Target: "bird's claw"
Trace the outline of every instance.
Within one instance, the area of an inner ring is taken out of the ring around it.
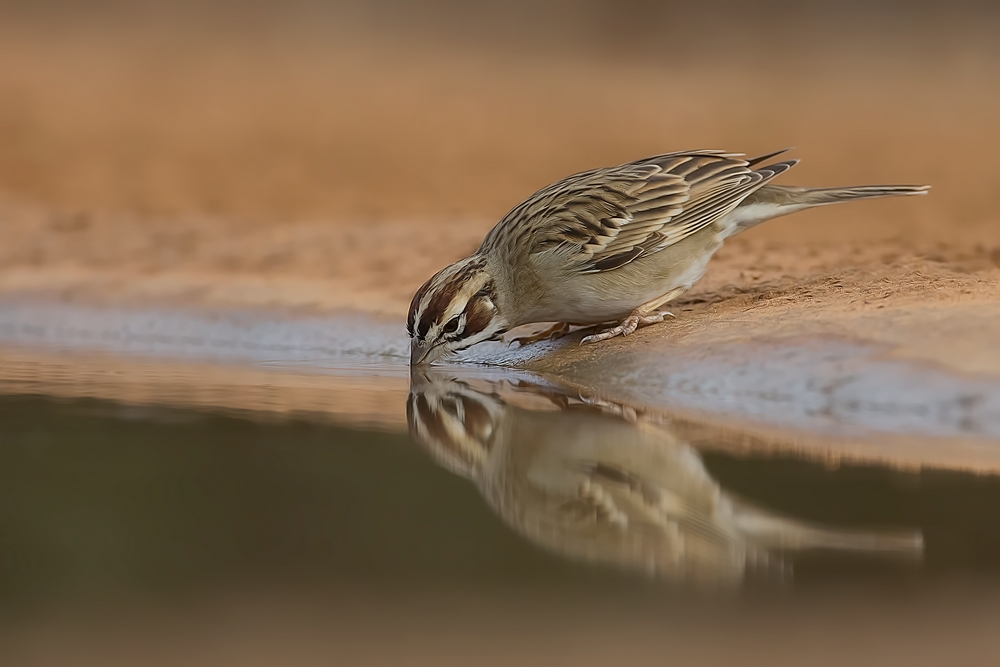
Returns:
[[[580,343],[581,345],[588,344],[610,339],[619,336],[627,336],[634,332],[640,327],[661,322],[668,316],[672,318],[675,317],[672,313],[665,311],[648,315],[637,313],[633,313],[618,325],[595,334],[590,335],[583,338]]]

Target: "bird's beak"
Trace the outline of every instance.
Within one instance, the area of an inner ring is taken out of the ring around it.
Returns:
[[[419,342],[417,338],[412,338],[410,344],[410,367],[421,364],[427,351],[427,347]]]
[[[442,355],[444,351],[444,345],[433,346],[421,341],[416,338],[412,338],[410,348],[410,366],[424,365],[428,365],[434,361]]]

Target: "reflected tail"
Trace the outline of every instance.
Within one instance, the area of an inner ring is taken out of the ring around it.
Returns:
[[[775,550],[797,551],[815,549],[826,549],[914,559],[919,560],[923,557],[924,543],[922,533],[918,530],[868,530],[846,529],[818,525],[775,516],[752,509],[743,508],[736,519],[741,530],[759,546]]]

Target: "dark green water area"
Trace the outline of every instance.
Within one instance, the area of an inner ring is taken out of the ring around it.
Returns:
[[[407,434],[346,429],[326,423],[174,409],[127,406],[111,402],[0,395],[0,607],[9,612],[37,602],[125,593],[181,592],[221,584],[349,586],[366,588],[519,587],[616,591],[636,595],[677,583],[678,577],[638,571],[625,557],[586,558],[578,545],[561,550],[559,538],[538,539],[504,513],[512,501],[489,502],[483,485],[445,469]],[[724,492],[772,513],[829,529],[919,532],[924,543],[920,557],[887,557],[858,550],[806,550],[785,558],[781,586],[795,590],[844,581],[895,581],[907,586],[949,575],[970,574],[992,578],[1000,575],[1000,478],[947,471],[908,472],[865,466],[829,467],[788,458],[748,457],[703,453],[703,467]],[[746,567],[739,578],[770,581],[770,566]],[[626,477],[605,467],[604,476],[616,484]]]

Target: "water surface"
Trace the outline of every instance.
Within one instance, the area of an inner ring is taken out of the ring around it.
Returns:
[[[995,444],[987,439],[959,442],[967,457],[937,456],[923,466],[882,454],[896,450],[950,452],[956,432],[918,428],[926,414],[879,429],[859,418],[851,428],[851,458],[804,429],[771,430],[672,407],[668,396],[655,406],[524,371],[482,366],[448,366],[412,375],[396,358],[326,348],[323,328],[261,329],[252,319],[229,326],[219,354],[156,355],[195,342],[174,338],[127,338],[124,352],[110,333],[85,354],[80,328],[6,329],[19,345],[0,349],[0,657],[4,664],[435,664],[509,664],[531,655],[543,664],[663,663],[663,656],[709,664],[878,664],[887,651],[911,664],[975,663],[1000,648],[990,618],[1000,595],[1000,477],[991,472]],[[23,346],[39,335],[54,338],[48,346]],[[103,332],[134,325],[107,320]]]

